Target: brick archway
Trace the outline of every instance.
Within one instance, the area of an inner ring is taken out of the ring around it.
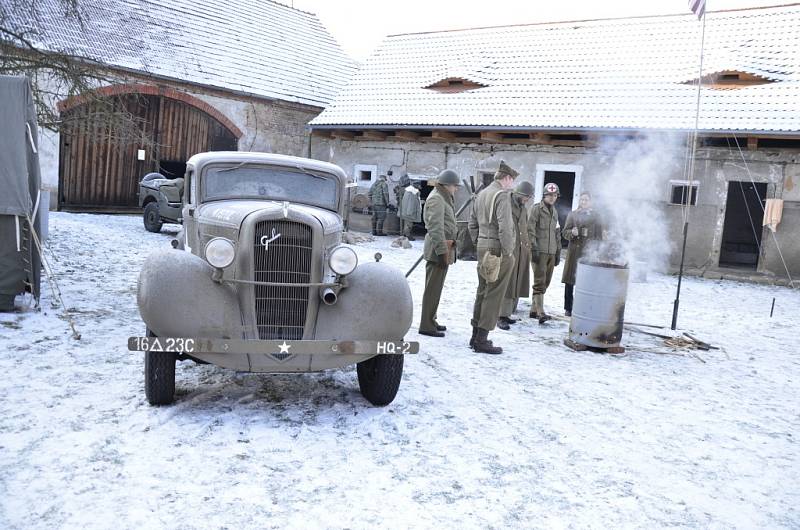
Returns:
[[[134,83],[105,86],[93,91],[93,97],[104,97],[128,94],[135,94],[159,96],[180,101],[206,113],[218,121],[225,127],[239,140],[243,135],[243,131],[218,110],[207,103],[187,93],[166,87]],[[66,99],[58,103],[58,111],[63,113],[88,102],[92,99],[85,95],[78,95]]]

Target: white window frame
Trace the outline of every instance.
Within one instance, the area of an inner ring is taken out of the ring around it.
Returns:
[[[355,164],[353,171],[354,181],[360,186],[369,186],[376,181],[378,174],[378,165],[360,164]],[[371,177],[369,183],[365,180],[361,179],[361,172],[371,172]]]
[[[534,186],[535,188],[535,202],[540,202],[542,198],[544,185],[544,176],[546,171],[569,172],[575,174],[573,190],[572,210],[578,209],[582,189],[582,174],[584,167],[581,165],[542,164],[536,164],[536,174]]]
[[[695,189],[694,194],[695,204],[692,204],[690,200],[687,206],[696,206],[699,200],[699,188],[700,184],[698,180],[670,180],[668,184],[668,189],[667,204],[673,206],[678,206],[680,207],[685,206],[681,203],[676,203],[672,202],[673,190],[675,186],[681,186],[694,187]],[[690,192],[690,199],[691,197],[691,190]]]

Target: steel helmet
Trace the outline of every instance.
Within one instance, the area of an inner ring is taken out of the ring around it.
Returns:
[[[544,195],[554,194],[555,195],[560,196],[560,190],[557,184],[550,182],[551,183],[547,183],[544,187]]]
[[[514,192],[518,194],[526,197],[530,197],[534,194],[534,190],[533,186],[530,182],[526,181],[521,181],[515,188]]]
[[[437,177],[437,183],[443,185],[453,185],[460,186],[461,182],[456,172],[450,169],[446,169],[441,171]]]

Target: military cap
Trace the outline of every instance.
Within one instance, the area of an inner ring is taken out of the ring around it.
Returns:
[[[515,170],[509,166],[503,161],[501,160],[497,171],[494,176],[495,180],[499,180],[507,176],[511,176],[513,180],[520,174]]]
[[[530,197],[534,194],[534,190],[533,186],[530,182],[526,181],[522,181],[515,187],[514,192],[518,194],[526,197]]]
[[[453,185],[460,186],[461,182],[456,172],[450,169],[446,169],[441,171],[437,177],[437,183],[443,185]]]

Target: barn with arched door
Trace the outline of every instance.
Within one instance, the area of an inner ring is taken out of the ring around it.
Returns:
[[[137,207],[138,184],[144,174],[157,171],[171,178],[183,176],[188,158],[199,152],[219,150],[237,150],[238,137],[242,133],[224,117],[204,103],[185,94],[173,91],[149,94],[128,86],[123,90],[108,90],[113,93],[100,100],[95,99],[64,105],[61,116],[67,125],[60,137],[59,172],[60,177],[58,203],[59,209],[74,210],[121,210]],[[117,118],[109,120],[109,113]],[[123,122],[119,116],[128,116]]]

